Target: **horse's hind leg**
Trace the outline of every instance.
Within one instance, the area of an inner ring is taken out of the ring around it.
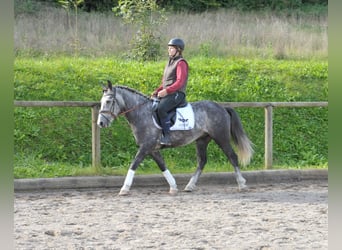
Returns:
[[[168,183],[170,185],[170,189],[169,193],[172,194],[176,194],[178,191],[176,181],[169,170],[167,168],[164,160],[159,151],[157,151],[152,153],[151,154],[152,158],[153,158],[159,167]]]
[[[184,190],[185,191],[190,192],[194,190],[196,186],[196,184],[200,176],[207,161],[207,146],[211,139],[209,136],[198,139],[196,142],[197,158],[198,165],[196,171],[186,186]]]
[[[227,157],[230,162],[233,166],[235,171],[235,176],[239,189],[239,190],[243,189],[247,187],[245,183],[246,183],[246,181],[242,175],[238,163],[238,159],[237,155],[229,143],[229,138],[225,138],[225,136],[221,136],[220,139],[221,140],[215,140],[216,142],[221,148]]]

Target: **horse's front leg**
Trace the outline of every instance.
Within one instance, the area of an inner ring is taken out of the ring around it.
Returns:
[[[167,168],[164,160],[162,156],[159,151],[156,151],[151,153],[152,158],[153,158],[159,167],[163,174],[163,175],[167,181],[170,186],[169,194],[176,194],[178,191],[176,181],[171,173]]]
[[[146,155],[146,151],[141,149],[139,149],[134,159],[130,165],[129,169],[127,174],[123,185],[120,191],[119,195],[128,195],[132,184],[136,169],[137,169],[139,165],[144,159]]]

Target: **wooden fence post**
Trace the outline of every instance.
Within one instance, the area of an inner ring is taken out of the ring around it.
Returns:
[[[92,166],[95,167],[100,167],[101,165],[101,159],[100,140],[100,129],[97,125],[97,120],[99,112],[99,107],[100,106],[96,105],[92,107]]]
[[[272,115],[273,109],[272,105],[269,105],[265,107],[265,169],[269,169],[272,168],[273,160],[273,119]]]

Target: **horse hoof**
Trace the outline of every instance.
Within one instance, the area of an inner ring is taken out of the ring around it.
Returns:
[[[192,187],[185,187],[183,191],[186,192],[191,192],[195,189]]]
[[[170,195],[176,195],[178,193],[178,189],[170,189],[169,192]]]
[[[243,191],[248,189],[248,186],[244,184],[243,185],[239,185],[239,191]]]
[[[117,195],[122,196],[126,196],[130,194],[130,191],[128,190],[120,190],[119,194]]]
[[[197,187],[194,185],[187,185],[184,189],[183,191],[186,192],[190,192],[195,191],[193,190]]]

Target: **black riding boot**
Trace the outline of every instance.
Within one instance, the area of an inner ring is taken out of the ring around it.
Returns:
[[[161,120],[162,130],[162,135],[160,140],[160,144],[162,145],[166,145],[170,146],[171,145],[170,136],[170,124],[171,124],[170,120],[166,118]]]

